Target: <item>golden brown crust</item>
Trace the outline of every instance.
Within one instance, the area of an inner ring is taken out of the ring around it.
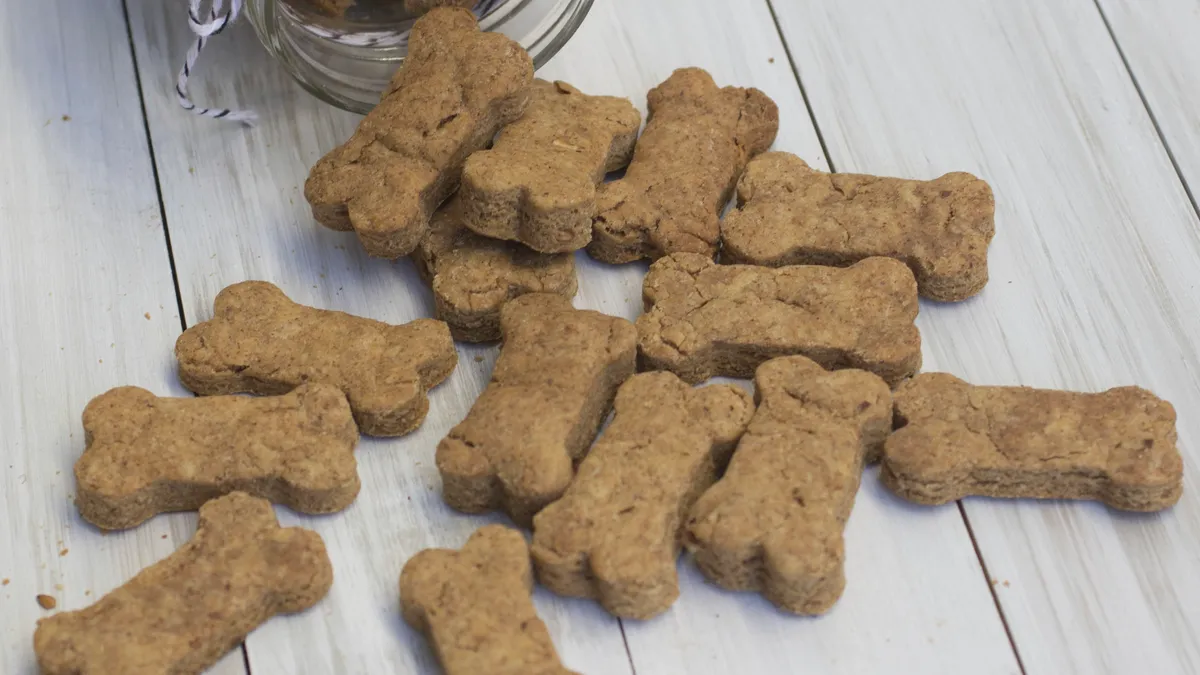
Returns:
[[[596,598],[613,615],[646,620],[668,609],[679,593],[676,563],[683,520],[693,503],[724,469],[733,447],[755,410],[750,396],[736,386],[724,384],[694,389],[668,372],[636,374],[622,385],[615,400],[613,420],[589,452],[565,495],[535,516],[532,552],[539,582],[560,595]]]
[[[488,237],[517,241],[545,254],[567,252],[583,248],[592,238],[592,219],[596,211],[596,185],[608,173],[629,164],[641,121],[640,112],[626,99],[608,96],[588,96],[566,83],[535,80],[529,107],[521,118],[503,129],[491,149],[473,153],[463,168],[461,193],[464,221],[469,228]]]
[[[722,262],[777,266],[800,264],[848,265],[873,255],[897,258],[910,266],[923,296],[940,301],[961,301],[980,292],[988,280],[987,253],[994,231],[995,202],[989,184],[967,173],[950,173],[929,182],[853,174],[831,174],[813,170],[802,159],[785,152],[770,152],[751,160],[738,184],[739,207],[728,214],[722,223]]]
[[[858,368],[874,372],[892,384],[913,374],[921,365],[920,336],[914,322],[918,312],[917,287],[910,269],[890,258],[869,258],[847,268],[792,266],[775,269],[744,265],[718,265],[704,255],[681,253],[663,258],[652,265],[643,285],[646,313],[637,320],[641,368],[670,370],[686,381],[696,383],[717,375],[748,378],[761,363],[778,356],[800,354],[812,358],[828,368]]]
[[[269,502],[236,492],[206,503],[200,510],[198,531],[187,544],[89,607],[39,620],[33,643],[43,675],[129,675],[155,673],[198,674],[244,640],[249,633],[276,614],[305,611],[326,595],[333,581],[332,567],[322,540],[315,532],[299,528],[280,528]]]
[[[517,43],[498,33],[481,33],[471,12],[457,8],[435,9],[414,23],[407,56],[380,103],[367,115],[349,140],[323,157],[312,169],[304,189],[316,221],[335,230],[355,230],[369,255],[394,259],[411,253],[426,233],[432,213],[457,187],[462,166],[469,154],[486,146],[499,128],[519,117],[527,104],[534,70],[529,56]]]
[[[624,178],[601,186],[597,195],[597,213],[593,222],[593,240],[587,249],[590,256],[607,263],[622,263],[644,258],[654,259],[675,252],[693,252],[713,257],[719,241],[719,214],[730,198],[737,179],[749,159],[766,150],[774,140],[778,127],[778,108],[761,90],[730,87],[718,88],[709,74],[698,67],[677,70],[648,95],[649,119]]]
[[[436,463],[443,480],[443,497],[451,507],[469,514],[502,509],[519,525],[529,526],[535,513],[561,496],[574,476],[574,465],[586,452],[609,411],[618,386],[635,371],[636,331],[628,320],[570,307],[570,301],[558,295],[538,293],[521,296],[505,305],[500,316],[504,341],[489,384],[462,422],[437,446]]]
[[[420,552],[406,563],[400,577],[400,597],[403,616],[409,625],[425,634],[430,641],[446,675],[575,675],[561,664],[545,625],[537,615],[531,599],[533,581],[528,548],[523,536],[516,531],[496,524],[477,529],[461,550],[429,549]]]
[[[946,373],[927,373],[902,384],[895,393],[897,423],[903,426],[886,441],[882,477],[885,484],[901,497],[922,504],[940,504],[973,495],[1007,498],[1096,499],[1114,508],[1135,511],[1156,511],[1175,505],[1182,493],[1182,460],[1176,445],[1175,411],[1172,405],[1140,387],[1122,387],[1095,394],[1017,387],[974,386]]]
[[[159,513],[192,510],[218,496],[239,490],[309,514],[331,513],[348,507],[360,488],[353,449],[359,437],[349,405],[340,389],[325,384],[306,384],[282,396],[259,398],[224,396],[201,398],[160,398],[138,387],[119,387],[92,399],[82,415],[87,447],[74,468],[77,487],[75,501],[84,519],[105,530],[131,528]]]
[[[191,327],[180,336],[175,348],[181,383],[200,395],[243,393],[282,394],[308,381],[335,385],[346,394],[360,431],[367,435],[396,436],[409,433],[421,424],[428,410],[427,390],[443,381],[455,367],[458,358],[447,325],[440,321],[423,319],[397,326],[334,311],[316,309],[292,302],[274,285],[260,281],[247,281],[227,287],[215,298],[213,319]]]
[[[692,509],[684,542],[707,578],[728,589],[758,591],[779,608],[798,614],[818,614],[827,611],[841,595],[845,583],[843,530],[854,502],[865,460],[876,452],[891,428],[891,397],[887,385],[879,377],[859,370],[828,372],[806,357],[784,357],[762,364],[756,373],[758,408],[733,457],[725,476],[704,494]]]
[[[422,276],[432,287],[438,319],[448,322],[454,340],[469,342],[486,342],[500,339],[500,310],[505,303],[526,293],[545,292],[573,298],[577,290],[577,278],[574,257],[569,254],[543,254],[532,251],[517,243],[500,241],[477,235],[463,225],[457,196],[441,208],[432,219],[430,231],[412,256]]]

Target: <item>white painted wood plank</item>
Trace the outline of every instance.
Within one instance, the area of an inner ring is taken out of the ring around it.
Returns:
[[[105,536],[80,519],[71,501],[74,491],[72,468],[84,445],[80,416],[90,398],[116,385],[137,384],[161,394],[184,394],[171,373],[171,351],[180,323],[120,0],[49,0],[40,3],[0,2],[0,88],[6,100],[0,118],[0,674],[23,675],[37,672],[32,640],[36,619],[52,614],[35,603],[37,593],[56,597],[58,611],[84,607],[191,538],[194,516],[164,516],[134,530]],[[211,672],[226,675],[245,672],[239,648]]]
[[[992,183],[998,200],[997,237],[992,249],[992,282],[979,299],[955,306],[925,306],[921,319],[927,370],[945,369],[977,382],[1096,390],[1130,382],[1144,385],[1173,401],[1179,412],[1179,441],[1189,467],[1200,461],[1200,422],[1192,413],[1200,403],[1200,317],[1195,310],[1200,254],[1200,226],[1092,1],[1063,2],[962,0],[851,0],[836,4],[807,1],[774,3],[837,169],[928,178],[950,170],[972,170]],[[1028,674],[1200,672],[1200,496],[1189,468],[1182,502],[1161,516],[1122,515],[1094,505],[968,500],[965,506]],[[914,523],[954,509],[913,511]]]
[[[1097,0],[1180,170],[1194,197],[1200,190],[1200,4],[1192,0]]]
[[[356,118],[331,110],[300,91],[260,52],[245,26],[214,41],[194,90],[201,101],[258,108],[264,123],[252,132],[193,119],[176,110],[170,93],[175,57],[185,46],[181,12],[156,0],[134,0],[130,6],[154,144],[189,324],[210,316],[212,297],[225,285],[251,277],[275,281],[297,300],[399,322],[431,313],[431,301],[406,262],[394,264],[366,259],[352,235],[324,231],[312,222],[300,190],[309,165],[352,131]],[[685,561],[683,599],[669,614],[652,622],[625,624],[634,663],[642,673],[748,672],[747,663],[760,673],[847,672],[851,665],[867,672],[1016,672],[1015,661],[960,516],[955,512],[914,520],[904,507],[867,485],[850,525],[850,589],[834,616],[810,621],[781,615],[753,596],[724,594],[707,585]],[[487,379],[495,348],[461,347],[461,369],[434,394],[430,418],[418,433],[401,441],[368,441],[360,452],[365,489],[355,506],[340,516],[295,521],[313,523],[329,542],[338,579],[323,612],[274,623],[250,639],[250,664],[255,673],[434,671],[425,644],[400,624],[395,583],[403,560],[425,546],[459,545],[481,520],[454,514],[442,505],[433,457],[434,445],[465,413]],[[627,95],[644,109],[646,91],[682,65],[704,65],[723,83],[760,86],[778,101],[784,114],[778,145],[820,162],[819,145],[766,5],[754,3],[735,13],[719,0],[640,2],[633,0],[600,0],[576,38],[539,74],[569,80],[588,92]],[[536,600],[568,665],[591,673],[630,672],[617,624],[589,602],[561,600],[539,590]],[[642,264],[608,268],[581,257],[581,290],[576,304],[632,318],[640,314]]]

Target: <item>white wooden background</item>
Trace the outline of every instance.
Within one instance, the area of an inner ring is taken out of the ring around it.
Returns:
[[[1200,673],[1200,498],[1193,470],[1200,455],[1200,224],[1193,195],[1200,187],[1200,3],[1195,0],[629,0],[599,0],[576,38],[539,74],[570,81],[588,92],[625,95],[644,108],[644,92],[681,65],[703,65],[722,83],[759,86],[780,103],[782,122],[777,146],[832,169],[929,178],[950,170],[972,171],[993,183],[998,203],[991,283],[980,298],[958,305],[922,305],[926,369],[946,369],[976,382],[1095,389],[1133,382],[1175,402],[1188,474],[1182,503],[1162,516],[1126,516],[1095,505],[968,500],[960,507],[915,508],[890,497],[869,472],[848,527],[847,591],[831,614],[815,620],[782,615],[756,596],[722,593],[681,561],[682,596],[672,611],[650,622],[616,621],[591,603],[538,592],[535,598],[567,665],[590,674],[815,673]],[[0,4],[0,455],[0,675],[35,673],[31,639],[41,592],[57,598],[60,610],[84,606],[191,537],[194,515],[164,516],[132,531],[103,536],[79,520],[72,505],[71,466],[83,447],[79,416],[89,398],[121,383],[184,396],[173,375],[172,342],[183,327],[210,317],[214,294],[227,285],[250,278],[272,280],[298,301],[399,322],[431,314],[432,301],[408,263],[367,259],[351,235],[329,232],[312,223],[300,190],[309,165],[351,132],[357,119],[310,98],[267,58],[245,24],[215,39],[193,86],[198,100],[255,107],[263,123],[253,131],[193,118],[176,109],[170,88],[187,39],[183,5],[175,0],[20,0]],[[459,546],[484,519],[453,514],[441,502],[433,448],[486,383],[495,347],[460,347],[460,368],[432,397],[432,415],[407,439],[363,442],[359,452],[364,491],[352,509],[333,517],[305,518],[280,509],[283,520],[316,528],[326,539],[337,573],[331,596],[308,614],[272,620],[212,671],[220,674],[437,673],[430,650],[398,617],[397,578],[405,559],[427,546]],[[580,305],[632,318],[639,312],[641,266],[605,267],[582,258]]]

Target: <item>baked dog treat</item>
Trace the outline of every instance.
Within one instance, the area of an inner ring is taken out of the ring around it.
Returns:
[[[807,615],[824,613],[839,599],[845,585],[843,531],[855,499],[865,459],[876,453],[891,428],[892,405],[889,388],[879,377],[857,369],[829,372],[807,358],[794,356],[772,360],[759,367],[756,374],[758,409],[738,445],[725,476],[707,491],[692,508],[686,531],[685,544],[703,573],[718,585],[731,590],[758,591],[782,610]]]
[[[466,342],[494,341],[500,338],[500,309],[507,302],[526,293],[546,292],[573,298],[578,288],[574,258],[568,254],[540,254],[518,244],[482,237],[463,226],[458,200],[455,196],[433,216],[430,230],[413,256],[422,277],[432,287],[438,319],[448,322],[454,340]]]
[[[683,520],[693,503],[724,469],[735,444],[755,410],[750,396],[736,386],[724,384],[693,389],[669,372],[636,374],[622,385],[616,397],[614,419],[580,465],[577,476],[561,499],[542,510],[534,519],[533,558],[539,582],[559,595],[596,598],[608,612],[620,617],[647,619],[667,610],[679,595],[677,564]]]
[[[280,528],[269,501],[236,492],[206,503],[200,510],[198,531],[187,544],[86,609],[61,613],[39,621],[34,637],[34,649],[43,675],[70,675],[197,674],[217,662],[221,656],[242,642],[249,633],[276,614],[305,611],[326,595],[333,581],[332,567],[322,540],[315,532],[299,528]]]
[[[637,319],[641,368],[671,370],[687,382],[696,383],[718,375],[748,379],[759,364],[777,356],[800,354],[812,358],[827,368],[857,368],[874,372],[893,384],[917,371],[921,363],[920,336],[914,322],[918,312],[917,287],[910,269],[891,258],[868,258],[845,269],[819,266],[789,266],[776,269],[744,265],[717,265],[705,255],[683,253],[663,258],[652,265],[642,288],[647,312]]]
[[[738,208],[728,213],[721,225],[722,261],[770,266],[809,264],[844,266],[875,255],[897,258],[911,266],[921,295],[939,301],[963,300],[980,292],[988,280],[987,253],[994,231],[995,202],[989,184],[968,173],[950,173],[929,182],[843,173],[830,174],[812,169],[802,159],[786,152],[769,152],[750,161],[738,184]]]
[[[504,305],[500,313],[504,342],[489,384],[465,418],[437,447],[436,462],[442,477],[444,501],[453,508],[469,514],[501,509],[519,524],[528,528],[535,513],[561,496],[574,476],[574,463],[584,455],[608,413],[619,385],[634,373],[636,361],[636,330],[627,320],[591,311],[573,309],[569,300],[559,295],[539,293],[524,295]]]
[[[214,318],[189,328],[178,338],[175,349],[181,382],[190,390],[201,395],[248,393],[268,395],[285,393],[306,382],[334,384],[345,393],[360,431],[371,436],[400,436],[419,427],[428,410],[427,390],[442,382],[456,366],[457,355],[446,323],[425,318],[397,326],[334,311],[316,309],[292,302],[276,286],[259,280],[230,285],[219,293],[214,304]]]
[[[403,616],[408,624],[428,637],[446,675],[571,675],[560,662],[545,625],[537,615],[531,599],[533,581],[528,548],[523,536],[517,531],[497,525],[488,525],[476,531],[461,550],[427,549],[412,557],[405,565],[400,577],[400,597]]]
[[[140,387],[118,387],[93,399],[82,414],[87,448],[74,467],[77,486],[75,501],[84,519],[105,530],[134,527],[159,513],[195,510],[212,498],[239,490],[309,514],[331,513],[347,508],[357,495],[360,486],[354,454],[358,433],[345,395],[333,385],[305,384],[284,395],[264,398],[225,396],[202,398],[161,398]]]
[[[898,496],[920,504],[942,504],[973,495],[1004,498],[1084,499],[1101,501],[1114,508],[1132,511],[1158,511],[1176,504],[1182,493],[1183,462],[1176,446],[1176,415],[1172,404],[1139,387],[1122,387],[1095,394],[1016,387],[974,386],[946,373],[927,373],[902,384],[895,393],[896,432],[886,442],[881,479]]]
[[[778,131],[778,110],[774,102],[758,89],[718,88],[708,73],[695,67],[678,70],[648,94],[648,122],[624,178],[600,186],[597,196],[597,212],[593,222],[593,239],[587,250],[594,259],[610,263],[622,263],[644,258],[654,259],[675,252],[698,253],[712,257],[718,249],[720,213],[729,200],[737,179],[749,159],[769,148]]]
[[[407,57],[378,105],[363,119],[353,137],[329,153],[314,166],[304,187],[316,221],[335,230],[355,230],[369,255],[394,259],[412,253],[428,229],[429,219],[435,210],[457,187],[463,163],[469,154],[486,146],[499,128],[519,118],[527,104],[534,70],[529,56],[517,43],[499,33],[481,33],[472,12],[458,8],[440,8],[416,20],[409,40]]]
[[[640,112],[626,99],[608,96],[588,96],[567,83],[535,80],[530,105],[521,119],[502,129],[492,148],[471,154],[463,168],[461,190],[464,221],[469,228],[488,237],[518,241],[537,251],[549,253],[569,252],[583,248],[592,239],[592,219],[596,212],[596,186],[607,173],[626,166],[631,158],[641,121]]]

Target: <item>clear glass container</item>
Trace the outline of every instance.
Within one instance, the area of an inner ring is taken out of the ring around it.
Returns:
[[[320,12],[321,0],[247,0],[244,10],[262,43],[304,88],[329,103],[354,112],[365,113],[377,103],[391,76],[405,58],[409,32],[415,18],[404,10],[402,0],[358,0],[339,17]],[[530,54],[536,67],[544,64],[569,40],[590,10],[593,0],[480,0],[474,9],[483,30],[500,32],[519,42]]]

